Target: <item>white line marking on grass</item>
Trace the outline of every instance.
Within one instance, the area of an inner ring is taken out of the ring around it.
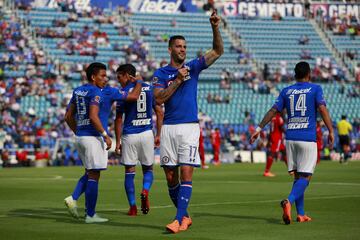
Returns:
[[[249,201],[243,201],[223,202],[206,203],[198,204],[190,204],[189,207],[197,207],[210,206],[231,205],[251,204],[266,203],[280,203],[281,199],[278,199],[274,200],[269,200]],[[306,200],[323,200],[332,199],[353,198],[360,198],[360,195],[345,195],[343,196],[334,196],[314,197],[310,197],[304,199]],[[152,209],[159,209],[172,208],[175,206],[171,205],[165,205],[163,206],[151,206]],[[110,209],[102,210],[102,212],[119,211],[127,211],[128,209],[129,208],[126,208],[122,209]]]
[[[269,203],[278,203],[281,201],[278,199],[274,200],[270,200],[250,201],[244,201],[222,202],[205,203],[199,204],[190,204],[190,207],[217,206],[226,205],[235,205],[248,204]],[[64,209],[64,211],[50,211],[47,213],[42,214],[34,213],[19,212],[13,213],[13,216],[19,217],[24,216],[46,216],[50,214],[54,214],[65,213],[69,212]],[[304,200],[323,200],[332,199],[353,198],[360,198],[360,195],[345,195],[343,196],[335,196],[313,197],[309,197]],[[109,212],[126,211],[129,209],[127,208],[118,208],[114,209],[103,209],[99,211],[101,212]],[[164,205],[162,206],[151,206],[152,209],[159,209],[174,208],[174,206],[172,205]],[[0,218],[10,217],[8,215],[0,215]]]
[[[334,182],[313,182],[315,183],[310,182],[310,184],[323,185],[331,185],[346,186],[360,186],[360,183],[350,183]]]

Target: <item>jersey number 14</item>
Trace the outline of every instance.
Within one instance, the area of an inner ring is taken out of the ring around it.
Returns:
[[[295,115],[295,111],[299,111],[301,112],[301,116],[305,116],[306,114],[307,107],[306,106],[306,94],[300,94],[298,99],[297,100],[295,105],[295,97],[296,96],[292,95],[289,96],[290,100],[290,108],[291,116],[293,117]]]

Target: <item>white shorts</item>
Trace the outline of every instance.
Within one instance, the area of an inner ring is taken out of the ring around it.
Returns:
[[[317,159],[317,146],[316,142],[297,141],[287,140],[286,143],[286,148],[288,159],[288,171],[294,171],[294,170],[300,173],[309,173],[313,174],[316,165]]]
[[[138,160],[142,165],[149,166],[153,165],[154,161],[154,136],[152,130],[147,131],[135,134],[128,134],[122,136],[122,149],[121,164],[127,166],[135,166]]]
[[[88,136],[76,136],[76,142],[75,140],[76,148],[85,168],[89,170],[91,169],[96,170],[103,170],[107,168],[108,156],[108,152],[106,149],[106,145],[102,137]]]
[[[167,166],[190,165],[198,167],[200,166],[200,159],[198,149],[199,146],[200,128],[198,123],[188,123],[184,124],[168,125],[163,125],[161,131],[160,156],[160,166]]]

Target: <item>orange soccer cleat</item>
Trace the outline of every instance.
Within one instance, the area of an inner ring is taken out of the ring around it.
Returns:
[[[135,204],[134,206],[130,206],[130,208],[127,214],[127,215],[132,216],[137,216],[137,207]]]
[[[301,216],[303,215],[297,215],[297,222],[305,222],[312,221],[312,218],[306,215]]]
[[[270,172],[264,172],[263,175],[265,177],[275,177],[276,175]]]
[[[170,233],[174,233],[175,234],[179,232],[180,230],[180,225],[178,220],[174,220],[174,221],[166,226],[166,230],[170,232]]]
[[[147,214],[148,213],[150,209],[150,205],[148,195],[148,191],[143,190],[140,196],[141,200],[141,210],[143,214]]]
[[[281,206],[283,210],[283,215],[282,217],[285,224],[287,225],[291,223],[291,205],[289,201],[287,200],[289,199],[285,199],[281,201]]]
[[[181,231],[186,231],[192,224],[192,219],[189,217],[185,216],[182,218],[182,222],[179,229]]]

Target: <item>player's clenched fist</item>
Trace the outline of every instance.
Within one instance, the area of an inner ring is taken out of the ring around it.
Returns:
[[[181,81],[182,83],[185,79],[186,80],[187,75],[188,77],[189,72],[188,68],[184,67],[179,69],[178,68],[178,72],[177,79]]]
[[[209,19],[212,26],[213,27],[217,28],[218,27],[221,20],[219,16],[217,15],[217,11],[218,10],[214,9],[211,15],[210,19]]]

